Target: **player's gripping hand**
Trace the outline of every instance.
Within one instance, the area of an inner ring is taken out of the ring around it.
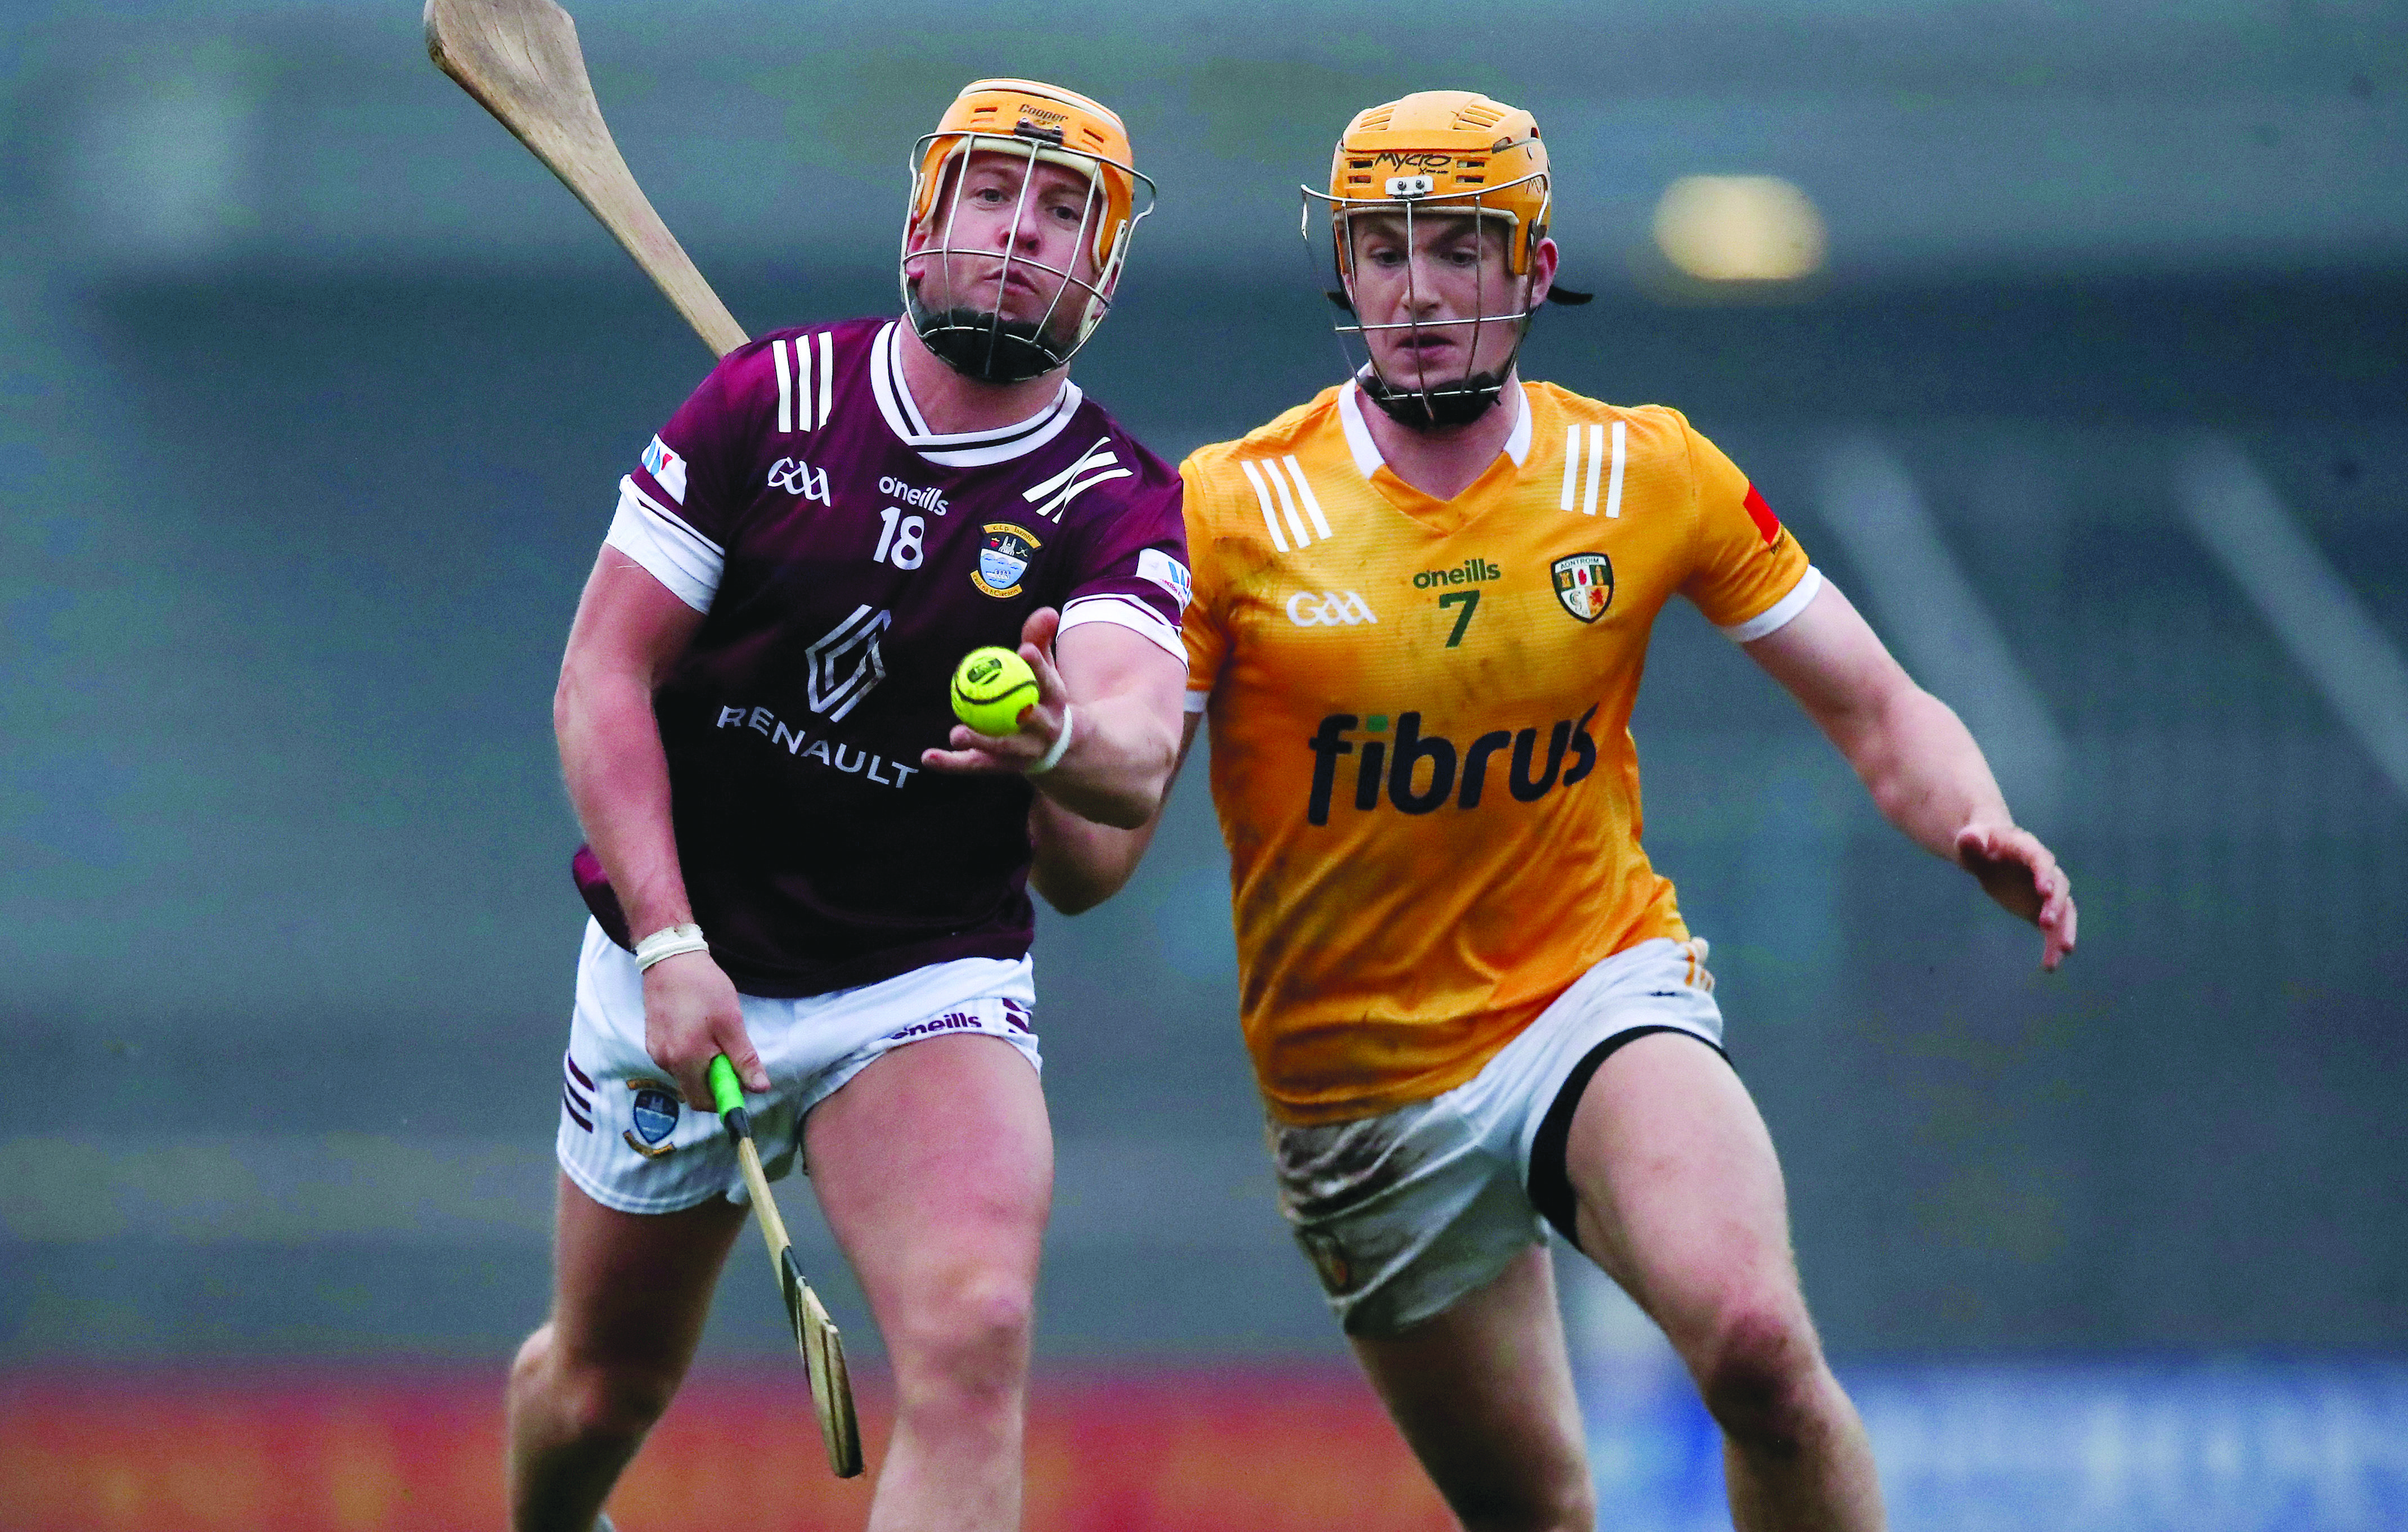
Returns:
[[[1972,824],[1960,831],[1956,841],[1956,861],[1981,882],[1985,891],[2005,909],[2038,926],[2043,937],[2042,969],[2053,972],[2076,945],[2077,913],[2068,878],[2047,848],[2031,833],[2013,825]]]
[[[1025,621],[1018,653],[1033,671],[1039,689],[1039,700],[1022,712],[1017,734],[1001,737],[980,734],[965,724],[955,724],[949,737],[950,749],[924,751],[923,765],[931,769],[968,774],[1024,773],[1045,758],[1063,732],[1065,712],[1069,701],[1067,686],[1053,658],[1054,642],[1059,628],[1059,612],[1045,607],[1031,613]],[[1082,744],[1074,729],[1072,740],[1062,760],[1079,755]]]
[[[646,1050],[656,1064],[675,1080],[687,1104],[706,1112],[717,1110],[707,1076],[711,1058],[723,1052],[729,1058],[747,1092],[767,1094],[771,1084],[743,1024],[738,991],[707,952],[674,955],[656,963],[644,973]]]

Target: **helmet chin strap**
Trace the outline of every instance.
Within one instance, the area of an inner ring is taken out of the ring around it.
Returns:
[[[1010,384],[1031,380],[1064,365],[1068,358],[1048,343],[1038,322],[1005,319],[995,311],[961,307],[937,311],[921,303],[915,284],[906,294],[906,306],[911,323],[930,352],[957,373],[972,379],[992,384]]]
[[[1498,403],[1512,364],[1511,358],[1502,369],[1472,375],[1440,388],[1392,389],[1374,368],[1367,365],[1356,379],[1359,391],[1398,424],[1415,431],[1440,431],[1472,423]]]
[[[1396,423],[1416,432],[1436,432],[1460,427],[1476,422],[1498,402],[1527,335],[1530,314],[1513,322],[1517,330],[1512,350],[1498,366],[1434,387],[1419,384],[1402,389],[1392,386],[1381,374],[1376,362],[1367,360],[1356,378],[1358,389]]]

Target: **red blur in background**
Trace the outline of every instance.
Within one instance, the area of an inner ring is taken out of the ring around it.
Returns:
[[[303,1370],[37,1370],[0,1377],[0,1519],[11,1532],[372,1532],[505,1526],[499,1371],[317,1368]],[[1365,1383],[1349,1373],[1262,1369],[1053,1377],[1038,1382],[1028,1416],[1026,1526],[1045,1532],[1442,1532],[1454,1523]],[[891,1417],[891,1396],[881,1379],[858,1382],[870,1473],[848,1483],[829,1475],[799,1367],[697,1373],[648,1440],[609,1507],[624,1532],[724,1532],[730,1526],[835,1532],[863,1526]]]

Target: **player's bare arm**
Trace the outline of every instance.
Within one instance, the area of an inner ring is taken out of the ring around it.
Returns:
[[[1127,830],[1074,814],[1041,794],[1033,807],[1030,826],[1034,853],[1030,882],[1059,913],[1076,916],[1110,899],[1123,890],[1148,849],[1198,733],[1203,714],[1190,711],[1184,716],[1176,759],[1163,791],[1161,804],[1143,823]]]
[[[2077,914],[2068,879],[2046,846],[2016,824],[1979,747],[1954,710],[1914,683],[1844,595],[1827,583],[1799,615],[1775,632],[1743,646],[1752,658],[1785,687],[1852,765],[1885,818],[1922,847],[1966,868],[2002,907],[2037,925],[2043,936],[2042,967],[2053,971],[2075,947]]]
[[[952,731],[949,750],[927,750],[922,760],[931,769],[972,774],[1011,772],[1027,774],[1041,798],[1081,818],[1128,831],[1149,823],[1162,804],[1179,756],[1179,722],[1185,666],[1161,648],[1128,629],[1100,623],[1084,624],[1058,637],[1059,613],[1044,608],[1028,617],[1019,651],[1037,677],[1039,699],[1022,716],[1019,733],[1007,737],[985,736],[961,724]]]
[[[653,693],[699,627],[703,616],[626,554],[606,544],[586,584],[569,637],[554,701],[554,721],[566,788],[581,825],[617,891],[633,933],[642,936],[690,923],[693,915],[672,831],[668,766],[653,709]],[[676,1080],[689,1105],[708,1110],[712,1103],[706,1072],[712,1056],[724,1052],[750,1090],[767,1091],[768,1079],[742,1023],[737,990],[708,952],[687,952],[653,963],[644,973],[647,1047],[655,1061]]]

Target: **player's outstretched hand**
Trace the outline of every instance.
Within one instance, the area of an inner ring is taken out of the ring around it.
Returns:
[[[1038,700],[1021,713],[1018,733],[1002,737],[981,734],[963,724],[955,724],[949,737],[950,749],[924,751],[923,766],[930,769],[968,774],[1020,773],[1045,758],[1063,730],[1064,714],[1069,701],[1066,686],[1051,654],[1059,626],[1059,612],[1047,607],[1031,613],[1025,623],[1018,652],[1033,670],[1039,689]],[[1079,750],[1074,735],[1072,754]]]
[[[2038,926],[2043,937],[2042,968],[2053,972],[2076,945],[2077,912],[2067,877],[2048,849],[2031,833],[2013,825],[1975,825],[1960,830],[1956,842],[1956,861],[1981,882],[1985,891],[2005,909]]]
[[[707,1078],[710,1060],[722,1052],[727,1055],[746,1091],[767,1094],[771,1084],[743,1023],[738,991],[707,952],[668,956],[644,973],[646,1048],[654,1062],[676,1081],[687,1104],[706,1112],[717,1110]]]

